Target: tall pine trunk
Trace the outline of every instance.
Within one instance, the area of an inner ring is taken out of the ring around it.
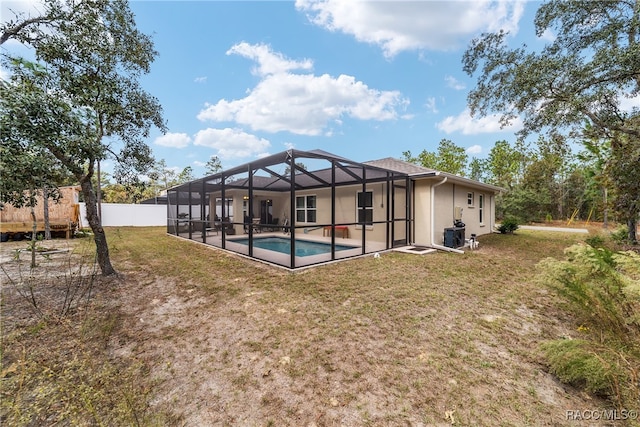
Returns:
[[[109,251],[107,243],[106,235],[102,227],[97,208],[97,199],[90,178],[81,180],[81,187],[86,207],[86,217],[89,224],[94,235],[94,239],[96,246],[97,261],[103,276],[109,276],[117,273],[110,262]]]

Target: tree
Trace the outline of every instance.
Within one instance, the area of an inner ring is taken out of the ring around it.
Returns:
[[[205,174],[208,175],[212,175],[222,171],[222,165],[220,159],[216,156],[211,156],[207,162],[205,166]]]
[[[535,22],[536,33],[539,37],[549,30],[556,34],[555,40],[538,52],[527,52],[527,46],[511,50],[506,44],[507,32],[486,33],[472,41],[463,58],[464,71],[472,77],[481,66],[482,70],[476,86],[469,94],[468,99],[472,114],[485,115],[496,110],[502,114],[502,123],[505,124],[524,113],[524,133],[570,127],[581,127],[586,119],[599,128],[640,137],[640,131],[631,124],[629,112],[622,110],[621,101],[637,94],[640,87],[640,8],[635,1],[575,1],[551,0],[541,6],[536,13]]]
[[[433,169],[458,175],[465,176],[465,172],[467,167],[468,156],[464,148],[458,146],[448,139],[442,139],[439,143],[437,153],[429,152],[424,150],[419,154],[417,158],[412,156],[410,151],[403,152],[403,160],[420,165],[424,167]]]
[[[34,47],[37,59],[46,65],[47,74],[39,74],[9,63],[12,74],[12,85],[3,85],[3,96],[10,95],[11,103],[4,106],[16,114],[24,116],[25,122],[10,124],[19,127],[24,139],[49,151],[79,181],[87,208],[87,219],[94,234],[98,263],[104,276],[114,274],[115,270],[111,264],[106,237],[98,216],[96,195],[91,181],[98,161],[111,157],[125,170],[144,171],[151,161],[149,148],[140,140],[148,136],[151,125],[165,130],[158,101],[140,88],[138,80],[142,74],[147,73],[156,54],[151,39],[136,29],[134,18],[125,0],[86,0],[81,2],[46,0],[47,9],[40,20],[9,21],[0,27],[0,40],[16,39]],[[38,120],[50,125],[59,122],[59,129],[51,128],[51,137],[39,141],[35,136]],[[31,93],[24,89],[28,87],[38,88]]]
[[[637,244],[638,241],[636,231],[638,218],[640,214],[640,144],[638,144],[633,135],[615,132],[611,140],[612,154],[609,165],[611,169],[617,171],[610,177],[614,188],[614,207],[616,211],[625,221],[627,225],[628,241],[633,244]]]
[[[481,182],[486,182],[486,177],[487,161],[473,157],[469,165],[469,178]]]
[[[524,146],[517,147],[513,147],[505,140],[501,140],[496,142],[490,151],[486,163],[489,177],[488,178],[488,183],[510,190],[521,180],[523,171],[526,161],[527,152]]]
[[[611,145],[609,140],[600,138],[589,123],[587,123],[584,130],[584,140],[581,142],[585,149],[576,155],[582,163],[588,182],[586,190],[589,195],[596,193],[601,199],[603,227],[608,228],[609,199],[608,195],[611,183],[606,170],[609,158],[611,157]],[[591,197],[595,203],[596,197],[595,195]]]
[[[194,175],[193,174],[193,168],[190,166],[186,166],[178,175],[177,179],[177,183],[174,185],[177,185],[191,181],[195,179]]]
[[[8,117],[3,113],[0,117],[0,175],[2,179],[0,185],[0,202],[10,204],[16,207],[29,207],[33,226],[31,237],[31,269],[36,267],[35,244],[37,229],[37,221],[35,213],[35,208],[40,190],[45,204],[45,231],[48,227],[46,203],[48,198],[59,200],[60,194],[54,181],[58,177],[50,172],[56,170],[53,166],[55,160],[47,153],[29,146],[19,139],[14,139],[10,128],[6,124]],[[4,96],[0,101],[0,112],[4,113],[3,103],[5,102]]]
[[[633,147],[640,145],[640,128],[632,122],[640,110],[637,106],[626,110],[622,101],[638,95],[640,87],[640,8],[637,1],[618,0],[604,1],[550,0],[539,7],[535,19],[536,35],[541,36],[549,30],[557,37],[538,52],[529,51],[526,45],[514,49],[507,47],[507,32],[486,33],[473,40],[463,57],[463,68],[471,77],[480,70],[476,86],[469,94],[468,101],[472,114],[482,116],[495,112],[502,114],[501,123],[505,125],[522,115],[523,123],[522,136],[541,131],[556,132],[567,131],[570,136],[579,136],[585,122],[590,123],[604,136],[611,138],[615,133],[626,138]],[[625,153],[612,146],[612,158],[622,159]],[[608,173],[613,177],[623,172],[611,168]],[[623,167],[623,163],[610,163]],[[620,193],[619,197],[632,197]]]
[[[295,169],[297,172],[295,173],[301,173],[300,170],[307,170],[307,166],[304,163],[300,162],[296,162],[295,165]],[[286,176],[290,175],[291,171],[291,168],[289,164],[287,164],[287,165],[284,172],[284,176]]]

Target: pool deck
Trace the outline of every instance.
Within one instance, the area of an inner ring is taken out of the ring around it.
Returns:
[[[253,258],[262,261],[280,266],[289,267],[291,258],[289,254],[282,253],[270,250],[253,247]],[[358,239],[342,238],[335,238],[335,244],[339,245],[354,246],[354,249],[339,250],[335,252],[335,260],[359,256],[363,255],[361,246],[362,242]],[[329,252],[325,254],[312,255],[301,257],[295,256],[295,268],[333,261]],[[248,256],[249,254],[249,249],[247,245],[233,242],[234,239],[245,239],[249,236],[246,234],[240,234],[238,235],[227,235],[226,240],[226,250]],[[200,237],[200,232],[192,234],[191,240],[222,249],[222,237],[221,233],[208,233],[206,240],[206,244]],[[324,237],[315,235],[298,233],[295,237],[299,240],[304,240],[323,243],[327,244],[331,242],[331,236]],[[367,242],[367,253],[371,253],[380,252],[385,250],[385,242],[370,242]],[[289,237],[289,235],[281,232],[264,232],[254,234],[254,238],[275,237]],[[179,233],[180,237],[188,238],[188,233]]]

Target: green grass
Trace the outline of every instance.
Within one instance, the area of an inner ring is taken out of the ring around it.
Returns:
[[[112,261],[122,278],[102,287],[95,301],[107,300],[111,315],[105,316],[96,305],[91,331],[83,335],[97,358],[131,370],[146,406],[144,425],[158,420],[175,425],[391,425],[448,423],[445,412],[451,410],[458,425],[570,425],[564,417],[566,409],[592,409],[607,402],[587,398],[576,390],[560,388],[548,372],[538,346],[541,342],[575,332],[578,325],[565,314],[558,298],[535,281],[536,264],[547,256],[561,257],[564,249],[585,237],[577,234],[519,231],[514,235],[480,236],[481,249],[463,255],[440,252],[424,256],[384,252],[379,260],[369,256],[292,273],[164,234],[164,228],[121,228],[108,230]],[[3,360],[20,363],[20,349],[32,345],[26,337],[3,342]],[[46,325],[35,338],[58,333],[58,327]]]

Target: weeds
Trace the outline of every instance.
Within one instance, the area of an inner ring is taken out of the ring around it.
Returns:
[[[545,343],[543,347],[552,371],[563,381],[582,386],[588,391],[606,396],[619,408],[634,410],[640,409],[640,255],[633,252],[614,252],[605,248],[586,245],[574,245],[566,250],[567,260],[548,259],[540,263],[542,281],[554,289],[565,298],[580,324],[578,330],[587,338],[557,340]]]
[[[0,344],[1,365],[0,374],[0,424],[17,426],[38,425],[127,425],[134,426],[165,425],[167,420],[162,413],[150,413],[148,406],[150,389],[145,384],[144,377],[148,375],[148,369],[140,362],[124,359],[112,360],[106,350],[110,340],[119,333],[121,315],[117,307],[102,305],[96,306],[94,295],[104,293],[104,288],[96,292],[98,279],[94,254],[82,251],[61,251],[40,263],[37,267],[25,268],[19,257],[1,265],[3,281],[11,286],[2,289],[2,340]]]
[[[3,264],[0,268],[7,280],[21,297],[28,303],[35,314],[40,317],[51,316],[55,318],[63,318],[83,304],[89,303],[97,272],[97,265],[93,256],[91,262],[86,255],[77,256],[68,251],[64,260],[53,265],[47,263],[41,267],[29,266],[28,271],[24,269],[19,255],[21,250],[16,248],[14,260],[18,266],[10,272]],[[44,259],[51,262],[50,256]]]

